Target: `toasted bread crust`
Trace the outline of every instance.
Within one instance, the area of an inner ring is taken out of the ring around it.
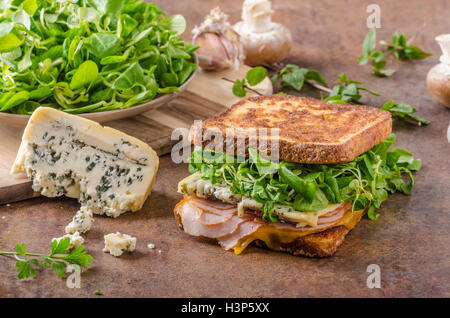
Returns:
[[[294,242],[282,245],[278,251],[289,253],[295,255],[300,255],[308,257],[316,257],[318,258],[329,257],[335,253],[337,249],[342,243],[344,241],[345,237],[350,230],[345,227],[344,225],[330,228],[321,232],[310,234],[299,238]],[[268,248],[264,241],[258,240],[253,242],[260,247]]]
[[[258,151],[269,154],[276,150],[271,143],[270,131],[266,132],[269,136],[258,135],[257,128],[279,128],[279,159],[284,161],[313,164],[330,164],[350,161],[387,138],[392,130],[392,120],[389,112],[362,105],[352,105],[332,104],[311,98],[282,95],[271,95],[246,98],[240,101],[224,112],[203,122],[203,126],[193,125],[190,132],[190,140],[194,145],[216,149],[226,149],[226,129],[234,128],[234,134],[227,137],[234,140],[234,148],[226,151],[237,153],[237,144],[245,141],[245,150],[247,154],[250,139],[249,132],[253,132],[258,140]],[[214,138],[219,133],[225,138]],[[260,143],[264,138],[268,143]]]
[[[339,225],[320,232],[306,235],[298,238],[294,241],[287,244],[281,244],[278,249],[269,248],[262,240],[255,240],[253,243],[258,246],[281,252],[286,252],[295,255],[299,255],[309,257],[316,257],[318,258],[329,257],[333,255],[344,240],[346,235],[353,228],[348,228],[343,225]],[[174,207],[174,215],[179,228],[183,230],[183,226],[181,216],[181,202]],[[364,211],[356,211],[353,217],[353,226],[359,223]],[[281,231],[279,235],[284,235]]]

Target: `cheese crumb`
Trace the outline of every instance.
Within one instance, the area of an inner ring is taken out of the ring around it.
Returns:
[[[126,251],[131,252],[135,250],[136,242],[136,238],[126,234],[122,234],[119,232],[115,233],[111,233],[104,236],[105,242],[105,246],[103,250],[105,252],[109,252],[112,256],[118,257],[122,255]]]
[[[79,232],[77,230],[75,233],[71,234],[67,234],[61,237],[57,238],[53,238],[52,241],[56,241],[55,240],[58,242],[63,239],[67,237],[71,238],[70,239],[70,244],[69,249],[75,248],[75,247],[79,246],[84,243],[84,241],[83,237],[81,237]]]
[[[90,230],[91,226],[94,221],[93,216],[93,214],[91,210],[84,206],[82,206],[78,212],[77,212],[73,218],[72,222],[67,225],[65,229],[65,233],[72,234],[76,232],[85,233]]]
[[[147,246],[148,248],[153,249],[155,248],[155,245],[153,243],[149,243]]]

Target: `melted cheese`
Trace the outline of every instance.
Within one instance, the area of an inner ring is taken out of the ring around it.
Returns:
[[[252,242],[256,240],[262,240],[271,250],[281,250],[281,246],[284,244],[288,244],[293,242],[300,237],[323,231],[325,229],[313,230],[306,230],[301,232],[286,228],[287,229],[281,229],[274,226],[267,225],[261,227],[254,233],[242,238],[234,248],[234,254],[241,254],[244,249]],[[365,210],[355,211],[350,211],[352,210],[346,212],[344,216],[339,223],[332,225],[332,227],[343,225],[350,230],[354,228],[359,221],[364,211]]]

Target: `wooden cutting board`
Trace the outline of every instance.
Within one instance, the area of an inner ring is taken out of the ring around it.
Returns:
[[[171,101],[157,109],[129,118],[108,122],[104,124],[122,131],[146,142],[160,155],[170,153],[172,147],[178,140],[171,140],[172,131],[177,128],[188,128],[194,120],[208,118],[224,110],[240,99],[232,94],[232,83],[225,81],[222,77],[234,80],[243,78],[250,67],[243,65],[237,70],[226,70],[219,72],[207,72],[199,71],[187,90]],[[27,199],[40,194],[32,192],[31,183],[24,174],[16,175],[10,175],[9,171],[17,153],[24,127],[19,127],[0,124],[0,204]],[[262,94],[268,94],[272,93],[271,81],[267,78],[254,88]],[[254,92],[247,95],[252,96]]]

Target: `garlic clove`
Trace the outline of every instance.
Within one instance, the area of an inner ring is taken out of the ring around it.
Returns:
[[[199,61],[199,65],[202,69],[211,71],[220,70],[231,67],[237,68],[244,58],[244,50],[243,46],[240,42],[240,37],[232,28],[228,21],[228,16],[218,8],[214,8],[205,19],[201,25],[195,27],[192,31],[194,35],[192,43],[201,47],[196,52]]]
[[[204,32],[195,38],[194,45],[197,45],[201,47],[196,51],[200,67],[205,70],[220,70],[232,66],[236,57],[236,49],[232,42],[226,37],[224,35],[211,32]]]

